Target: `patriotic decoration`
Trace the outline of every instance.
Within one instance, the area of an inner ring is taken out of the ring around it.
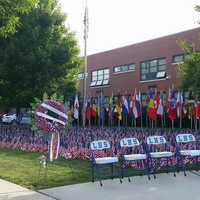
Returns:
[[[68,118],[66,114],[64,105],[60,103],[53,100],[46,100],[36,108],[35,113],[35,120],[37,127],[43,131],[45,133],[49,133],[54,131],[58,132],[62,129],[63,129],[67,122],[67,120]]]
[[[68,118],[66,114],[64,105],[58,102],[51,100],[47,100],[45,101],[39,105],[35,112],[35,119],[37,127],[43,131],[45,133],[52,133],[51,137],[50,148],[50,161],[54,161],[53,160],[58,158],[58,156],[60,148],[60,137],[59,132],[64,129],[65,126]]]
[[[148,135],[152,135],[152,129],[145,129],[142,131],[138,132],[138,130],[134,128],[104,128],[103,132],[101,128],[71,128],[68,130],[68,134],[59,135],[61,143],[60,144],[60,156],[67,159],[71,158],[74,159],[89,159],[91,154],[91,150],[89,149],[89,145],[94,139],[103,140],[108,140],[111,144],[112,152],[104,152],[99,152],[98,157],[102,157],[112,155],[109,153],[112,153],[117,156],[121,155],[121,149],[119,145],[120,140],[124,137],[125,132],[127,137],[136,137],[141,142],[145,142]],[[16,129],[16,126],[12,126],[0,125],[0,130],[1,134],[0,141],[0,149],[6,148],[19,150],[27,152],[34,152],[47,153],[48,149],[47,142],[48,144],[48,139],[44,134],[42,135],[33,134],[33,132],[30,127],[18,126]],[[186,130],[177,130],[161,129],[157,129],[156,132],[157,135],[161,135],[165,137],[169,143],[173,143],[175,136],[181,133],[190,133],[194,135],[198,142],[200,139],[200,135],[198,131],[192,130],[184,129]],[[57,145],[54,145],[54,157],[56,157]],[[167,146],[174,152],[174,146]],[[191,144],[190,148],[195,147],[195,144]],[[176,164],[176,159],[174,159],[172,164]],[[194,162],[188,159],[186,163]],[[160,164],[165,165],[164,159]],[[197,148],[200,149],[200,145],[199,142]],[[57,140],[56,136],[53,140]],[[187,148],[186,144],[183,148]],[[143,153],[141,151],[137,153]]]
[[[60,135],[59,133],[55,134],[57,133],[52,133],[51,141],[50,146],[50,159],[51,163],[52,161],[57,159],[59,154],[60,148]]]

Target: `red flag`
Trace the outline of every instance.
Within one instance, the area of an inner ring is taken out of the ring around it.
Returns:
[[[159,98],[156,92],[156,95],[154,97],[154,102],[155,108],[157,111],[157,109],[159,105]]]
[[[167,109],[168,113],[168,118],[172,121],[176,119],[176,106],[172,104],[176,102],[173,102],[173,100],[172,95],[173,97],[172,92],[174,92],[170,90],[170,89],[169,87],[168,102],[168,111]]]
[[[86,108],[86,118],[87,120],[91,120],[91,108],[89,102]]]
[[[170,105],[168,109],[168,116],[171,121],[176,119],[176,108],[174,108]]]
[[[200,118],[200,103],[197,103],[197,117]]]
[[[157,116],[156,110],[157,109],[153,108],[150,107],[148,111],[148,115],[151,120],[156,120]]]
[[[91,110],[91,117],[94,118],[96,117],[97,108],[95,104],[93,103]]]

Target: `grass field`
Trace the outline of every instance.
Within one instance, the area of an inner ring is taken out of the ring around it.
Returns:
[[[39,164],[38,157],[42,154],[34,153],[29,153],[18,151],[8,150],[4,150],[0,149],[0,178],[4,179],[28,188],[33,189],[40,189],[53,187],[72,184],[90,181],[91,174],[90,163],[89,161],[81,160],[58,160],[48,164],[47,172],[46,174],[44,169],[41,170],[40,177],[39,174],[39,170],[40,166]]]
[[[91,169],[90,162],[85,160],[71,160],[61,159],[48,164],[47,171],[43,167],[40,172],[40,177],[39,173],[40,166],[38,158],[42,155],[38,153],[30,153],[18,151],[14,150],[0,149],[0,178],[18,184],[27,188],[35,190],[54,187],[79,183],[87,182],[91,181]],[[190,165],[189,169],[200,169],[200,165],[194,166]],[[108,169],[104,169],[103,178],[109,178],[105,176],[108,173]],[[129,169],[128,175],[136,175],[136,173]],[[159,172],[167,172],[163,170]]]

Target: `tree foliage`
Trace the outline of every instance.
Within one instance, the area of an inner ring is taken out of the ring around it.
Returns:
[[[69,87],[65,85],[67,75],[71,72],[71,70],[79,67],[81,60],[79,56],[79,49],[73,33],[68,29],[64,25],[66,19],[65,15],[61,13],[57,0],[39,0],[37,7],[33,8],[29,13],[21,14],[20,17],[22,26],[20,26],[15,34],[7,38],[0,39],[0,85],[1,97],[0,105],[19,108],[20,107],[29,106],[35,96],[36,97],[41,98],[43,93],[46,91],[49,95],[56,93],[63,96],[64,90]]]
[[[197,49],[195,45],[182,40],[183,41],[177,41],[184,52],[185,56],[186,59],[185,59],[183,64],[178,65],[177,69],[180,82],[180,87],[188,91],[192,91],[196,98],[200,100],[200,80],[199,82],[200,74],[200,53]],[[198,6],[195,6],[195,11],[200,12],[200,6],[196,5]]]
[[[180,45],[184,51],[185,55],[187,55],[186,59],[185,59],[183,64],[178,65],[178,75],[181,82],[181,86],[184,90],[188,91],[192,91],[197,99],[200,99],[200,80],[199,82],[200,74],[200,52],[197,51],[194,44],[190,44],[184,41],[182,41],[181,40]]]
[[[38,0],[0,0],[0,37],[6,37],[16,32],[17,27],[19,27],[20,23],[20,14],[24,14],[30,12],[32,8],[34,8],[37,4]]]

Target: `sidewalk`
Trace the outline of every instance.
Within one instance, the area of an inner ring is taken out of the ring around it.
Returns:
[[[185,178],[182,173],[178,174],[176,178],[171,174],[162,174],[158,175],[156,180],[152,179],[150,182],[146,176],[139,177],[135,177],[131,178],[131,183],[129,183],[127,179],[124,179],[123,184],[120,184],[119,179],[103,181],[103,187],[100,187],[99,182],[91,183],[86,183],[60,187],[42,190],[38,193],[9,182],[0,179],[0,200],[95,200],[160,200],[178,200],[176,199],[185,200],[200,200],[200,192],[199,188],[200,184],[200,173],[189,173]]]
[[[130,184],[127,179],[124,179],[123,184],[120,184],[119,179],[103,181],[103,187],[100,187],[99,182],[73,185],[43,190],[41,191],[55,197],[60,200],[122,200],[179,200],[200,200],[200,176],[188,172],[186,177],[184,177],[183,173],[177,174],[177,177],[175,177],[171,174],[163,174],[157,175],[157,179],[155,181],[152,177],[151,181],[149,181],[146,176],[138,177],[133,177]]]
[[[41,194],[27,189],[12,183],[0,179],[0,200],[56,200],[53,198],[51,198],[47,196]]]

